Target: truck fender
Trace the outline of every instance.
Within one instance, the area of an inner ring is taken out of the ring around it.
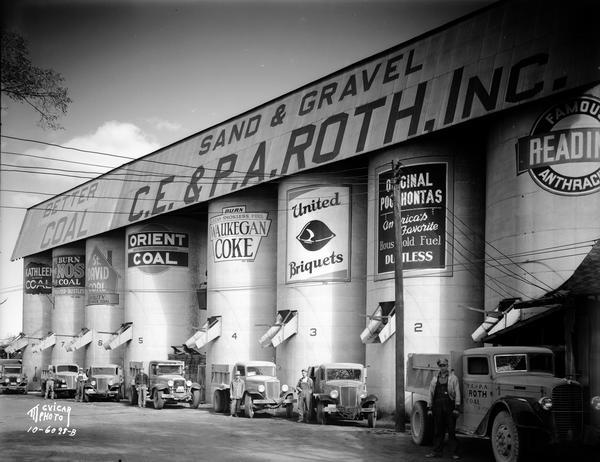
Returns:
[[[197,390],[195,389],[200,390],[201,388],[201,386],[196,382],[192,382],[191,389],[193,390]]]
[[[164,384],[158,384],[160,385],[155,385],[153,388],[153,392],[152,396],[154,396],[154,391],[156,390],[165,391],[165,390],[169,391],[169,389],[168,385]]]
[[[334,402],[328,394],[313,394],[313,400],[315,407],[319,402],[323,402],[325,405],[329,403],[330,403]]]
[[[534,408],[535,401],[531,401],[520,397],[505,397],[496,401],[489,409],[483,418],[475,432],[478,436],[490,436],[493,423],[495,416],[501,411],[507,411],[517,426],[521,428],[540,429],[546,426]]]
[[[373,394],[369,394],[368,396],[363,399],[362,403],[362,407],[366,407],[370,404],[372,404],[378,401],[378,400],[377,396]]]

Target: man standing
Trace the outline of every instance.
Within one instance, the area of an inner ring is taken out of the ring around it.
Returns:
[[[302,376],[299,380],[296,389],[298,396],[298,407],[299,417],[298,422],[309,421],[311,414],[311,402],[313,391],[313,382],[311,378],[307,376],[307,369],[301,370]]]
[[[45,386],[45,392],[44,399],[47,399],[50,395],[50,399],[55,399],[54,384],[54,374],[52,370],[49,370],[48,373]]]
[[[83,401],[85,390],[85,382],[86,382],[88,378],[84,371],[83,372],[83,368],[80,367],[78,373],[76,377],[76,393],[75,400],[80,402]]]
[[[148,376],[141,368],[136,375],[135,382],[136,387],[138,395],[138,407],[146,407],[146,403],[149,381]]]
[[[241,374],[239,370],[235,370],[234,377],[230,385],[230,408],[231,416],[236,417],[238,412],[239,412],[241,400],[244,394],[245,388],[245,382],[241,378]]]
[[[460,459],[458,452],[458,441],[455,434],[456,424],[456,419],[459,414],[459,408],[461,401],[458,379],[453,372],[449,372],[448,367],[448,360],[444,358],[436,361],[440,371],[431,381],[429,390],[430,396],[430,406],[428,409],[428,414],[433,413],[434,433],[434,445],[433,452],[426,455],[427,458],[435,458],[442,457],[446,430],[448,433],[448,439],[453,454],[452,459],[456,460]]]

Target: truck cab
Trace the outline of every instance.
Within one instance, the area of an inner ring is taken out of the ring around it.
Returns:
[[[511,346],[507,347],[488,347],[468,349],[461,353],[455,352],[439,355],[409,355],[407,381],[407,391],[411,393],[411,421],[413,441],[418,444],[426,444],[432,436],[432,421],[426,416],[429,403],[429,384],[436,373],[435,360],[445,357],[450,361],[451,373],[456,374],[461,385],[462,409],[456,423],[456,432],[479,437],[490,438],[495,459],[499,462],[518,461],[525,445],[550,444],[580,441],[583,433],[583,394],[581,385],[573,380],[555,377],[553,352],[548,348]]]
[[[185,365],[183,361],[177,360],[154,360],[149,362],[147,368],[140,362],[131,362],[130,369],[134,378],[139,371],[144,371],[148,377],[148,389],[147,400],[152,402],[155,409],[162,409],[165,404],[171,404],[188,403],[191,408],[198,408],[200,401],[200,384],[184,379],[184,373]],[[132,382],[130,394],[132,404],[137,403],[137,390],[135,384]]]
[[[121,388],[123,381],[123,377],[121,369],[117,364],[92,364],[86,371],[87,380],[85,384],[84,395],[83,397],[86,402],[93,398],[97,398],[112,399],[119,402],[122,395]]]
[[[235,363],[231,368],[227,365],[213,365],[213,371],[211,375],[211,386],[214,390],[213,397],[213,407],[216,412],[225,412],[229,409],[230,397],[230,389],[231,377],[236,371],[240,371],[240,376],[246,385],[241,407],[247,417],[253,418],[255,412],[263,411],[285,407],[287,417],[292,417],[294,397],[291,389],[287,384],[282,385],[276,375],[276,365],[268,361],[246,361]]]
[[[3,393],[20,393],[27,394],[28,379],[27,376],[23,371],[22,360],[18,359],[2,359],[0,362],[0,391]]]
[[[314,386],[312,404],[313,410],[319,424],[327,424],[330,419],[359,420],[366,419],[369,428],[374,428],[376,424],[377,412],[377,397],[367,392],[366,379],[366,369],[362,364],[352,363],[327,363],[310,367],[307,375],[313,380]]]
[[[79,365],[72,363],[60,363],[53,365],[48,365],[48,368],[42,372],[41,383],[41,390],[42,396],[45,394],[46,382],[50,373],[53,374],[54,380],[54,391],[57,398],[61,395],[70,397],[74,397],[76,392],[76,379],[79,369]]]

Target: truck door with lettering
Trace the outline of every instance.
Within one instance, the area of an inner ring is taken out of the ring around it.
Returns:
[[[473,434],[492,403],[492,382],[488,356],[482,355],[465,357],[465,362],[463,366],[463,408],[460,430],[462,433]]]

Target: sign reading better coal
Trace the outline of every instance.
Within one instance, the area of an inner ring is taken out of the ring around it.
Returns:
[[[424,164],[404,166],[400,175],[401,201],[402,254],[403,269],[408,270],[445,269],[446,240],[447,168],[447,163],[429,163]],[[393,192],[394,184],[392,170],[379,173],[378,209],[377,274],[394,272],[395,268],[394,252],[395,244],[394,196]]]

